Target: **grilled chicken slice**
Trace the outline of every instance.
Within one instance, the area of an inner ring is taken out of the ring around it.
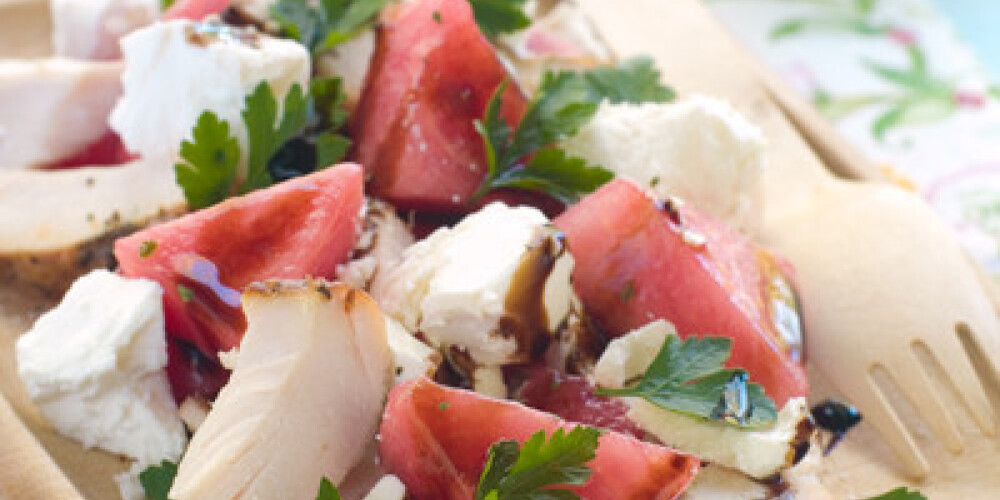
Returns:
[[[309,280],[305,281],[270,281],[249,286],[242,297],[248,325],[230,382],[221,392],[206,420],[194,436],[168,497],[174,500],[205,500],[238,499],[273,500],[314,498],[323,477],[338,484],[360,460],[377,431],[384,402],[392,380],[393,359],[387,342],[384,316],[367,294],[344,285]]]
[[[109,130],[108,117],[121,91],[120,75],[123,67],[120,62],[93,62],[54,58],[35,60],[0,60],[0,161],[0,171],[23,169],[49,164],[71,156],[102,138]]]
[[[45,172],[41,171],[22,171],[0,172],[0,280],[26,282],[58,295],[65,290],[74,279],[92,269],[112,267],[111,244],[115,237],[135,230],[150,222],[178,214],[186,209],[183,194],[175,182],[172,165],[146,160],[139,160],[125,165]]]

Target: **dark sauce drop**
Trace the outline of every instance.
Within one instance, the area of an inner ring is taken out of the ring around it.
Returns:
[[[813,407],[811,411],[814,421],[819,428],[832,433],[832,438],[824,449],[824,454],[828,454],[843,438],[847,432],[861,422],[862,416],[859,410],[851,405],[831,399],[827,399]]]

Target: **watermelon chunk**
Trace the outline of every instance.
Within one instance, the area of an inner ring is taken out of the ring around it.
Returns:
[[[381,427],[380,451],[382,462],[390,472],[398,476],[416,500],[471,500],[478,482],[490,444],[502,439],[525,440],[540,429],[549,435],[559,427],[569,429],[574,427],[556,417],[513,402],[493,399],[468,391],[441,386],[425,378],[419,378],[398,386],[391,391]],[[584,485],[572,488],[586,500],[666,500],[676,498],[690,482],[700,467],[699,459],[655,444],[646,443],[612,431],[601,436],[595,459],[588,463],[594,474]]]
[[[269,278],[335,277],[335,267],[349,257],[358,236],[363,195],[363,174],[360,165],[342,164],[254,192],[152,227],[116,241],[113,249],[123,276],[150,278],[163,286],[166,328],[169,334],[192,344],[210,359],[217,359],[217,353],[237,347],[246,327],[239,296],[248,283]]]
[[[497,87],[510,77],[490,44],[480,32],[467,2],[450,0],[420,0],[399,5],[386,11],[364,90],[351,126],[355,146],[353,157],[366,168],[371,180],[371,192],[401,208],[445,212],[468,212],[465,204],[481,183],[486,173],[484,150],[472,122],[482,118],[490,98]],[[528,103],[515,85],[508,85],[504,97],[503,118],[512,126],[518,123]]]
[[[177,0],[163,15],[164,20],[186,19],[194,21],[200,21],[212,14],[220,14],[229,4],[231,0]]]
[[[581,200],[553,222],[567,234],[568,245],[576,263],[573,274],[574,286],[586,308],[611,335],[619,336],[657,319],[664,319],[674,324],[680,336],[711,335],[731,337],[734,341],[729,366],[746,368],[752,381],[760,383],[780,409],[790,397],[807,395],[808,384],[796,344],[787,343],[777,320],[771,289],[777,283],[791,284],[782,269],[788,266],[764,249],[736,231],[686,205],[678,206],[660,205],[631,182],[616,180]]]
[[[517,400],[530,407],[550,413],[568,421],[611,430],[640,439],[645,438],[645,432],[627,417],[629,407],[620,399],[612,398],[595,394],[595,388],[585,376],[564,374],[554,369],[546,367],[534,367],[526,380],[517,393]]]

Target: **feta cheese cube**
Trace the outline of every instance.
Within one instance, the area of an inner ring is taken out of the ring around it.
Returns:
[[[527,361],[538,342],[548,341],[537,336],[555,333],[570,313],[574,298],[570,277],[574,260],[562,245],[560,237],[540,211],[527,207],[510,208],[501,203],[494,203],[468,216],[453,228],[443,228],[404,251],[402,262],[375,279],[372,292],[384,310],[411,331],[421,331],[432,344],[443,350],[456,347],[467,353],[474,363],[481,365],[497,365]]]
[[[689,201],[701,209],[743,230],[754,230],[762,212],[760,185],[764,158],[764,139],[759,129],[740,115],[725,101],[697,95],[674,104],[666,103],[603,105],[593,119],[563,145],[568,153],[606,167],[617,175],[650,187],[661,199],[676,196]]]
[[[805,398],[791,398],[779,412],[776,421],[768,427],[757,429],[746,429],[696,418],[680,413],[663,409],[641,398],[627,397],[623,399],[629,407],[628,418],[662,442],[683,451],[693,453],[710,462],[738,470],[756,479],[765,479],[793,465],[808,448],[814,428]],[[617,388],[643,374],[656,355],[668,335],[675,334],[674,327],[666,321],[658,320],[611,342],[595,367],[594,378],[600,387]]]
[[[386,316],[386,328],[389,346],[395,361],[394,376],[395,374],[394,385],[422,376],[432,376],[442,361],[442,355],[415,337],[396,321],[390,317]]]
[[[45,416],[61,434],[79,441],[87,448],[95,447],[130,457],[144,465],[179,459],[188,441],[172,397],[164,369],[167,359],[161,288],[156,282],[139,279],[127,279],[103,270],[96,270],[77,280],[57,307],[40,317],[31,330],[18,339],[15,350],[19,373],[29,394]]]
[[[294,84],[307,88],[310,66],[309,54],[301,44],[258,34],[254,31],[184,20],[157,22],[122,39],[122,49],[126,66],[123,76],[124,94],[111,114],[111,124],[128,148],[146,157],[165,158],[171,162],[178,156],[182,140],[191,140],[192,129],[203,111],[211,111],[228,124],[245,152],[248,135],[241,116],[245,98],[263,81],[268,81],[279,103]]]

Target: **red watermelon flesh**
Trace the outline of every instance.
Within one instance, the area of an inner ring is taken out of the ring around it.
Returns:
[[[491,444],[502,439],[525,440],[540,429],[550,436],[556,428],[570,429],[575,426],[549,414],[512,402],[493,399],[468,391],[446,387],[422,377],[398,386],[391,392],[381,427],[380,448],[382,463],[403,482],[416,500],[471,500]],[[587,464],[594,473],[584,485],[572,488],[582,497],[589,500],[668,500],[677,497],[690,482],[700,467],[698,458],[610,431],[600,438],[596,458]]]
[[[575,259],[574,286],[585,307],[610,334],[619,336],[657,319],[665,319],[674,324],[680,336],[699,335],[727,336],[733,339],[733,353],[728,365],[746,368],[752,380],[760,383],[780,407],[789,397],[807,395],[808,383],[795,349],[784,342],[773,317],[769,288],[774,278],[785,279],[780,260],[736,231],[686,205],[678,206],[657,203],[632,182],[616,180],[583,199],[555,220],[555,225],[566,233],[570,251]]]
[[[153,279],[163,286],[167,334],[190,343],[212,360],[218,353],[237,347],[246,328],[239,297],[244,287],[252,282],[270,278],[335,277],[336,266],[348,259],[358,236],[363,195],[362,167],[354,164],[342,164],[254,192],[149,228],[116,241],[114,251],[123,276]]]

